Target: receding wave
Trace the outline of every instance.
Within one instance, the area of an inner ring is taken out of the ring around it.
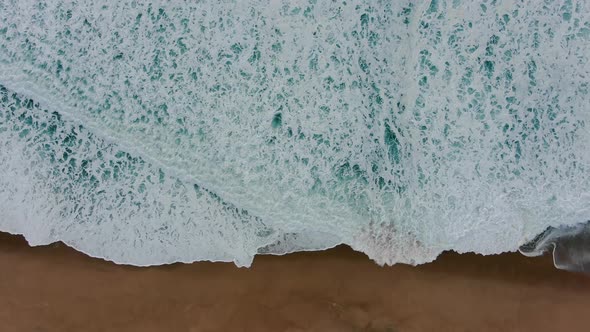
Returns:
[[[271,254],[324,249],[343,243],[364,252],[380,264],[429,262],[444,250],[489,254],[514,251],[550,227],[564,229],[590,219],[590,134],[585,124],[590,120],[590,4],[583,2],[494,1],[489,3],[454,0],[416,3],[412,1],[265,1],[140,2],[136,1],[2,1],[0,9],[0,230],[23,234],[31,244],[45,244],[61,240],[89,254],[122,263],[144,265],[203,260],[231,261],[248,266],[257,253]]]
[[[590,273],[590,222],[568,226],[550,227],[536,237],[531,241],[520,247],[518,251],[527,256],[538,256],[544,254],[545,252],[552,251],[555,267],[566,270],[586,273]]]

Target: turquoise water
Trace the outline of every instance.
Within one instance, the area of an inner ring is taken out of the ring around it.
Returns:
[[[62,241],[88,254],[122,263],[143,265],[210,260],[249,265],[255,254],[325,249],[344,242],[382,264],[429,262],[444,250],[490,254],[516,250],[548,227],[570,226],[590,219],[590,135],[586,126],[590,118],[590,4],[583,1],[398,1],[202,1],[198,2],[82,1],[4,1],[0,3],[0,230],[24,235],[32,245]]]

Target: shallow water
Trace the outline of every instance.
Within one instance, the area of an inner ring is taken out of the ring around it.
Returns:
[[[561,269],[590,274],[590,222],[570,226],[550,227],[530,242],[520,247],[519,251],[526,256],[532,257],[541,255],[551,250],[555,267]]]
[[[0,5],[0,230],[22,234],[34,245],[61,240],[89,254],[122,263],[145,265],[202,260],[229,261],[248,266],[255,254],[325,249],[344,242],[382,264],[429,262],[444,250],[490,254],[516,250],[547,228],[571,225],[590,219],[589,134],[585,126],[589,119],[590,5],[583,1],[492,1],[477,3],[458,1],[405,2],[373,1],[330,2],[300,1],[181,2],[93,1],[2,1]]]

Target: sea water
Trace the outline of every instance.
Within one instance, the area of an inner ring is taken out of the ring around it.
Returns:
[[[328,248],[343,243],[364,252],[380,264],[429,262],[444,250],[490,254],[514,251],[549,227],[568,227],[590,219],[590,93],[590,2],[573,0],[403,1],[211,1],[1,0],[0,5],[0,230],[24,235],[32,246],[62,241],[90,255],[125,264],[146,265],[204,260],[229,261],[247,267],[257,253],[275,254]]]

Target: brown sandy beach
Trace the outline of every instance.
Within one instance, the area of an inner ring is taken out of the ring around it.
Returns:
[[[237,268],[232,264],[206,262],[145,268],[122,266],[85,256],[61,244],[30,248],[22,238],[1,233],[0,240],[0,331],[322,331],[585,331],[588,327],[587,314],[590,310],[590,277],[553,269],[550,257],[526,258],[518,254],[491,256],[445,254],[433,263],[417,267],[406,266],[380,267],[361,254],[344,247],[322,252],[293,254],[281,257],[269,256],[257,257],[251,269]]]

